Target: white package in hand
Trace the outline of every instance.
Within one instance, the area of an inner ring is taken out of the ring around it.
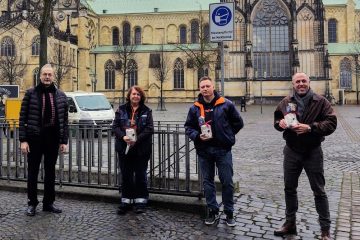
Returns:
[[[131,128],[127,128],[129,129],[126,129],[126,136],[129,137],[130,141],[131,141],[135,142],[137,139],[136,133],[135,129]]]
[[[287,125],[287,127],[292,127],[298,124],[299,123],[298,121],[295,113],[290,113],[286,114],[284,118]]]
[[[203,135],[207,138],[212,138],[212,133],[211,126],[206,124],[205,124],[201,126],[201,131],[202,135]]]

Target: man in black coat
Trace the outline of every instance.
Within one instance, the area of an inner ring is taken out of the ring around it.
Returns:
[[[19,127],[20,127],[19,139],[21,143],[21,150],[23,154],[27,154],[28,160],[28,181],[27,185],[28,191],[28,207],[25,213],[29,216],[34,216],[36,212],[36,207],[39,202],[37,198],[37,183],[39,168],[42,156],[44,155],[44,167],[45,171],[44,186],[43,211],[55,213],[63,212],[53,204],[55,200],[55,167],[59,150],[65,153],[68,140],[68,108],[66,95],[54,86],[54,70],[50,64],[46,64],[41,68],[40,75],[41,82],[35,87],[27,90],[23,99],[21,107]]]

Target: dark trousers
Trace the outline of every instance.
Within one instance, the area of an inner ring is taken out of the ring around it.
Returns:
[[[284,171],[285,193],[286,209],[286,219],[289,221],[296,221],[296,213],[298,209],[298,205],[297,190],[299,177],[303,169],[304,169],[309,180],[314,196],[316,209],[319,216],[320,225],[322,230],[328,230],[330,227],[330,217],[328,199],[324,188],[325,186],[325,182],[323,164],[323,153],[321,147],[316,148],[306,153],[299,153],[294,151],[287,146],[284,147],[284,166],[283,164]]]
[[[37,206],[39,202],[37,196],[37,186],[39,169],[42,157],[44,155],[44,170],[45,174],[44,179],[44,192],[43,205],[48,205],[52,204],[55,200],[55,166],[57,159],[58,155],[59,145],[58,139],[54,131],[44,131],[39,138],[34,138],[28,141],[30,151],[28,154],[28,179],[27,183],[28,197],[28,205]]]
[[[128,154],[119,156],[120,166],[122,177],[122,184],[121,186],[122,198],[131,199],[148,199],[149,194],[147,187],[147,171],[149,156],[138,156],[135,152],[130,150]]]

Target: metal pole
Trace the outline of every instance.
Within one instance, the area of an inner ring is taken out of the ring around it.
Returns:
[[[265,70],[263,77],[264,78],[260,78],[260,89],[261,101],[260,99],[261,107],[261,115],[263,112],[263,79],[266,79],[266,72]]]
[[[225,96],[224,85],[224,44],[222,40],[221,43],[221,88],[222,96]]]
[[[358,55],[356,55],[355,58],[356,70],[355,74],[356,80],[356,104],[359,105],[359,84],[358,82],[359,78],[358,74],[359,76],[359,70]]]
[[[263,102],[262,91],[262,86],[263,78],[260,78],[260,94],[261,98],[260,101],[261,109],[260,107],[261,113],[262,114],[263,113],[263,109],[262,106]]]

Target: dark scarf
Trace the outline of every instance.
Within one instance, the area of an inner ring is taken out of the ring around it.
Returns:
[[[308,105],[310,101],[313,97],[314,94],[312,90],[310,88],[309,91],[303,96],[299,96],[295,91],[293,96],[297,104],[297,112],[300,118],[301,119],[302,119],[305,109]]]
[[[50,86],[46,87],[41,83],[39,84],[41,95],[40,95],[41,100],[42,112],[42,123],[44,127],[48,127],[56,125],[55,124],[55,96],[56,88],[53,83]]]

